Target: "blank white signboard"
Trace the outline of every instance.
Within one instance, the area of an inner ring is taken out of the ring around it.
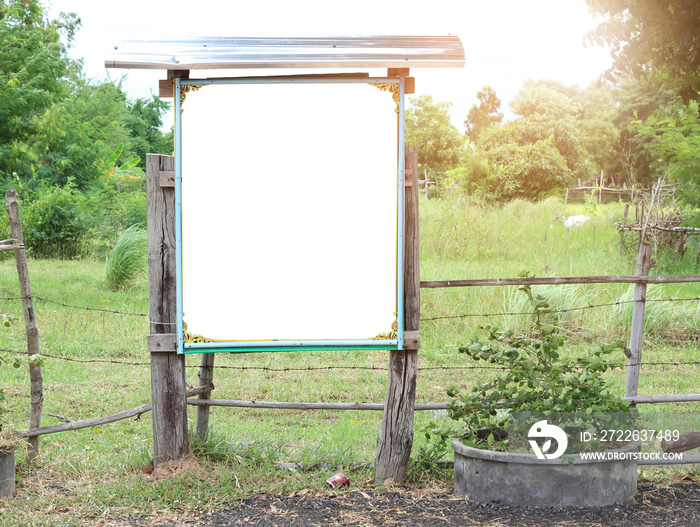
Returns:
[[[397,308],[397,172],[398,132],[396,106],[390,94],[368,84],[212,84],[187,93],[181,109],[181,155],[182,309],[188,332],[221,342],[284,341],[365,340],[390,332]]]

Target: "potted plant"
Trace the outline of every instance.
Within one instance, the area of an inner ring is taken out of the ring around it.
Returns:
[[[607,441],[597,431],[630,428],[633,415],[628,405],[609,390],[603,374],[615,367],[608,356],[623,344],[596,347],[589,355],[572,359],[564,357],[562,347],[564,339],[545,319],[552,310],[545,298],[532,293],[530,286],[522,286],[521,290],[527,295],[534,312],[534,326],[531,336],[516,335],[511,331],[488,326],[488,340],[475,339],[458,350],[477,362],[485,362],[498,371],[492,379],[463,394],[452,387],[447,394],[453,398],[448,411],[449,417],[457,423],[458,436],[452,439],[451,446],[455,453],[455,493],[477,501],[498,501],[509,504],[553,506],[595,506],[628,501],[636,492],[636,459],[631,455],[605,455],[603,460],[592,460],[584,453],[602,448],[619,449],[626,453],[638,450],[638,443],[625,444]],[[432,432],[445,436],[445,430],[434,427]]]

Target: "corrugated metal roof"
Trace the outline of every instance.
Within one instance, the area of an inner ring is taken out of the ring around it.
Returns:
[[[465,60],[464,52],[460,39],[455,36],[350,36],[349,37],[299,38],[223,37],[179,38],[152,40],[133,40],[121,42],[113,46],[105,62],[106,68],[174,69],[299,68],[404,68],[427,67],[463,67]]]

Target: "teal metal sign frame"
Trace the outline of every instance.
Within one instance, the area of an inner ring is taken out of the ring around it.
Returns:
[[[241,78],[193,79],[175,78],[174,112],[175,116],[175,141],[176,243],[177,317],[178,323],[176,328],[178,353],[239,352],[266,352],[312,350],[403,350],[404,340],[403,233],[405,167],[404,162],[404,111],[405,77],[343,77],[304,75],[297,76]],[[394,94],[398,96],[398,119],[397,164],[398,168],[396,192],[397,207],[396,266],[396,326],[396,338],[391,340],[264,340],[195,342],[185,341],[183,293],[182,222],[182,118],[181,94],[186,86],[196,86],[220,84],[292,84],[321,84],[354,83],[377,84],[387,86],[394,85],[398,87]]]

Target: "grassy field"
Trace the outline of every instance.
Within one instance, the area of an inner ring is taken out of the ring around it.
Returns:
[[[97,516],[136,513],[150,515],[212,507],[260,489],[283,493],[303,488],[325,489],[325,480],[341,468],[350,476],[353,486],[370,485],[372,472],[362,466],[373,460],[381,412],[294,411],[212,408],[212,434],[204,441],[194,441],[195,451],[203,462],[200,473],[153,482],[140,470],[150,462],[151,415],[103,426],[41,437],[41,453],[35,465],[27,465],[19,453],[18,489],[13,500],[0,500],[3,525],[90,525]],[[43,354],[51,356],[44,365],[44,425],[59,424],[58,415],[75,421],[105,415],[145,404],[150,401],[150,375],[145,340],[147,325],[147,286],[143,283],[126,292],[109,291],[105,281],[104,262],[30,260],[33,295],[64,304],[138,314],[129,315],[65,307],[46,300],[35,300]],[[524,271],[543,276],[616,275],[634,274],[635,254],[621,253],[615,223],[623,208],[613,203],[591,210],[551,199],[535,204],[517,200],[499,209],[438,201],[421,202],[421,276],[422,280],[515,277]],[[384,402],[388,353],[355,351],[216,355],[215,398],[278,401]],[[515,287],[422,290],[421,341],[417,402],[444,402],[447,385],[469,387],[489,376],[488,370],[474,370],[456,350],[488,323],[528,330],[529,317],[506,315],[530,310]],[[575,309],[558,315],[557,326],[569,336],[570,354],[586,354],[596,342],[628,338],[631,304],[613,304],[632,298],[630,285],[534,287],[558,309]],[[699,361],[699,301],[649,302],[643,361],[652,363]],[[19,351],[25,349],[20,301],[2,299],[20,296],[13,259],[0,259],[0,312],[10,317],[10,328],[0,328],[0,349]],[[698,365],[649,365],[642,368],[639,394],[698,393]],[[6,389],[8,420],[17,431],[28,428],[28,376],[24,369],[0,368],[0,385]],[[696,240],[680,262],[662,253],[652,274],[695,274]],[[649,286],[649,299],[700,298],[700,284]],[[450,485],[450,472],[429,475],[413,470],[410,475],[414,483]],[[594,219],[580,228],[566,229],[556,215],[588,214]],[[416,416],[416,448],[424,441],[420,428],[440,417],[424,411]],[[187,356],[187,382],[196,386],[199,356]],[[617,370],[610,378],[616,391],[624,393],[624,370]],[[663,405],[663,411],[697,410],[696,404]],[[284,469],[281,463],[298,463],[307,470]],[[627,359],[621,354],[615,359],[623,366]]]

